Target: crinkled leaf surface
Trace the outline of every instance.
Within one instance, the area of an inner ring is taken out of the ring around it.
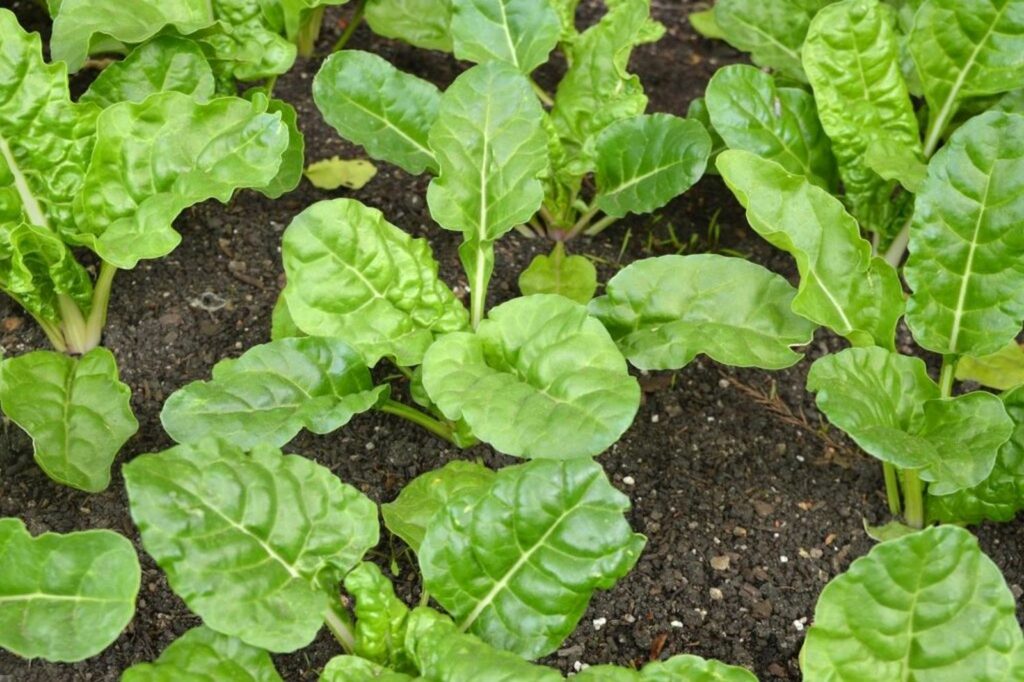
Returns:
[[[917,342],[926,349],[945,354],[967,354],[978,356],[995,352],[1016,337],[1024,317],[1024,232],[1019,228],[1024,222],[1024,116],[991,111],[976,117],[957,130],[930,162],[924,187],[917,199],[910,235],[909,256],[903,272],[913,292],[907,304],[907,322]]]
[[[634,566],[646,538],[632,532],[623,514],[629,507],[629,499],[612,487],[599,464],[586,458],[563,461],[536,461],[500,470],[487,494],[470,499],[453,501],[430,523],[418,555],[426,589],[454,618],[463,632],[468,630],[494,646],[533,659],[553,651],[572,632],[596,589],[608,589]]]
[[[904,307],[902,287],[895,270],[883,260],[871,255],[871,245],[861,237],[857,223],[845,210],[840,201],[802,176],[791,174],[778,164],[745,151],[727,150],[718,157],[717,165],[726,183],[744,206],[751,226],[766,240],[795,257],[800,276],[798,293],[793,302],[794,312],[830,328],[857,345],[876,345],[893,348],[895,327]]]
[[[365,148],[372,158],[394,163],[413,175],[421,173],[426,169],[437,172],[437,163],[428,141],[428,134],[438,115],[441,94],[432,83],[396,69],[392,64],[375,54],[353,50],[344,50],[334,54],[325,61],[314,79],[313,88],[314,101],[327,122],[346,139]]]
[[[375,387],[362,357],[341,339],[319,337],[283,338],[251,348],[240,357],[216,363],[211,381],[195,381],[174,392],[167,400],[161,412],[161,421],[168,434],[178,443],[193,443],[214,436],[243,448],[264,444],[281,447],[304,428],[319,434],[329,433],[346,424],[354,415],[371,409],[387,386]]]
[[[266,100],[250,103],[237,98],[219,98],[203,104],[178,91],[156,94],[139,103],[127,102],[106,108],[99,117],[95,151],[79,199],[77,232],[70,237],[90,247],[105,260],[121,268],[133,268],[140,259],[164,256],[176,247],[182,237],[172,228],[172,221],[184,208],[212,197],[226,203],[238,187],[263,187],[276,177],[290,136],[280,115],[266,112]]]
[[[274,200],[295,189],[302,179],[305,163],[305,139],[298,125],[298,116],[295,107],[281,99],[270,99],[265,105],[259,104],[260,108],[264,106],[269,114],[280,114],[282,122],[287,129],[288,143],[281,157],[281,162],[276,175],[266,185],[255,187],[258,192]],[[250,91],[252,101],[261,101],[263,94],[259,88]]]
[[[419,365],[435,334],[461,330],[467,326],[467,312],[437,275],[438,266],[425,239],[414,239],[386,221],[380,212],[351,199],[318,202],[298,215],[284,233],[282,252],[288,283],[284,294],[293,322],[305,333],[341,338],[361,353],[368,366],[374,366],[382,356],[392,357],[403,366]]]
[[[778,163],[791,173],[803,175],[813,182],[827,189],[835,188],[837,180],[836,162],[832,152],[831,143],[821,127],[813,96],[804,90],[788,87],[777,87],[773,77],[752,66],[739,64],[724,67],[716,71],[708,84],[705,99],[709,123],[730,148],[748,151]]]
[[[815,325],[791,311],[796,292],[782,277],[746,260],[709,254],[685,256],[670,255],[636,261],[617,273],[607,284],[607,294],[590,303],[590,313],[603,322],[630,363],[641,369],[679,369],[702,353],[723,364],[778,369],[792,365],[802,357],[791,348],[811,341]]]
[[[693,655],[676,655],[664,661],[656,661],[646,664],[640,671],[614,666],[592,666],[585,669],[572,678],[576,682],[757,682],[757,678],[746,669]]]
[[[115,358],[106,348],[98,347],[78,358],[51,351],[37,351],[4,360],[0,372],[0,403],[5,414],[33,438],[35,460],[54,481],[89,492],[102,491],[109,485],[111,464],[120,448],[139,428],[131,409],[129,387],[120,381]]]
[[[381,505],[382,516],[388,529],[408,544],[414,551],[418,552],[427,528],[437,513],[456,497],[466,498],[472,494],[481,494],[489,488],[494,479],[494,472],[485,466],[472,462],[455,460],[440,468],[418,476],[405,486],[395,500]]]
[[[452,0],[453,11],[450,28],[454,53],[457,58],[480,63],[495,61],[506,63],[527,74],[545,62],[558,42],[562,27],[559,17],[548,0]]]
[[[134,548],[126,538],[111,531],[93,530],[65,534],[47,533],[32,538],[20,518],[1,518],[0,523],[0,647],[26,658],[41,657],[51,661],[73,662],[94,656],[115,641],[134,614],[136,597],[140,583],[140,567]]]
[[[866,556],[856,560],[847,571],[828,584],[820,596],[801,654],[801,669],[807,682],[879,680],[966,680],[985,682],[1019,679],[1024,667],[1024,638],[1016,620],[1014,598],[995,564],[981,552],[973,535],[959,527],[940,526],[877,545]]]
[[[258,1],[248,0],[210,0],[210,4],[218,21],[213,26],[194,35],[212,52],[211,60],[220,81],[227,82],[227,89],[232,90],[231,80],[255,81],[280,75],[288,71],[293,65],[298,48],[269,23]]]
[[[104,108],[123,101],[140,102],[150,95],[158,92],[175,91],[188,95],[200,102],[205,102],[214,96],[216,85],[212,69],[199,44],[191,40],[172,36],[160,36],[131,51],[124,60],[115,62],[104,68],[78,101],[93,102]]]
[[[624,358],[601,323],[588,315],[585,307],[558,295],[536,295],[512,300],[493,308],[474,333],[464,332],[442,336],[424,355],[423,384],[431,398],[449,420],[464,419],[477,437],[506,454],[529,458],[571,458],[597,455],[613,444],[629,426],[639,405],[639,386],[628,373]]]
[[[596,138],[595,205],[609,216],[621,217],[629,213],[649,213],[663,206],[695,184],[704,173],[711,150],[711,140],[702,123],[666,114],[643,115],[617,121],[605,128]]]
[[[863,156],[863,162],[872,171],[884,179],[896,181],[905,189],[915,195],[921,191],[927,172],[927,166],[921,159],[919,145],[908,147],[899,142],[896,138],[876,137],[868,145]]]
[[[154,662],[137,664],[124,671],[119,682],[215,682],[282,682],[268,651],[247,645],[237,638],[224,635],[204,626],[199,626],[188,631],[168,646]]]
[[[399,671],[414,671],[404,647],[404,639],[409,610],[403,602],[396,597],[392,584],[383,574],[376,564],[362,562],[345,577],[344,586],[347,593],[355,599],[354,613],[356,622],[354,632],[355,642],[354,653],[363,658],[382,664]]]
[[[171,587],[210,628],[274,652],[293,651],[310,643],[320,629],[342,576],[378,541],[377,507],[356,489],[341,482],[327,468],[298,455],[284,455],[275,448],[258,447],[249,454],[225,442],[208,440],[194,445],[180,445],[160,453],[141,455],[123,467],[133,520],[140,530],[144,547],[166,573]]]
[[[15,224],[0,224],[0,288],[37,318],[58,325],[62,319],[60,297],[66,296],[73,300],[86,314],[91,306],[92,282],[86,270],[79,264],[70,248],[51,230],[23,223]]]
[[[535,257],[526,270],[521,273],[518,280],[520,290],[524,296],[539,294],[558,294],[582,304],[586,304],[592,299],[597,287],[597,270],[589,259],[581,255],[566,255],[563,241],[558,241],[550,255],[541,254]]]
[[[982,385],[1000,390],[1006,390],[1014,388],[1024,383],[1024,348],[1014,340],[1001,349],[992,354],[976,358],[965,356],[961,357],[957,363],[955,378],[962,381],[975,381]]]
[[[412,682],[421,678],[392,671],[376,663],[360,657],[349,655],[343,655],[332,658],[325,667],[319,678],[319,682]]]
[[[418,47],[449,52],[452,50],[452,37],[449,29],[452,15],[451,0],[375,0],[366,4],[365,20],[374,33],[384,37],[397,39]]]
[[[885,140],[916,156],[921,154],[918,124],[905,80],[901,72],[899,44],[892,26],[892,12],[877,0],[845,0],[823,8],[812,21],[802,52],[804,69],[813,88],[821,124],[831,140],[838,163],[847,201],[852,213],[867,228],[877,232],[888,231],[901,206],[891,198],[895,183],[880,176],[866,163],[865,154],[873,140]]]

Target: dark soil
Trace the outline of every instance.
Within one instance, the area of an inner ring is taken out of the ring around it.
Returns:
[[[611,591],[597,594],[576,633],[547,662],[569,672],[581,663],[636,663],[686,652],[751,667],[762,680],[800,679],[796,658],[821,587],[872,546],[862,528],[862,516],[876,523],[886,515],[880,468],[823,425],[804,386],[807,361],[784,372],[736,371],[700,358],[682,371],[641,376],[645,399],[633,427],[601,460],[615,484],[633,499],[632,524],[650,540],[635,570]],[[348,195],[383,210],[392,222],[432,242],[446,280],[464,295],[466,282],[457,262],[458,236],[433,226],[425,207],[425,181],[381,163],[377,177],[360,192],[316,190],[307,183],[276,202],[245,191],[229,207],[212,202],[187,210],[175,224],[185,237],[177,252],[117,275],[105,343],[119,359],[123,380],[130,384],[141,429],[121,453],[119,462],[172,445],[159,426],[159,409],[168,395],[188,381],[207,377],[214,362],[267,340],[272,305],[283,282],[278,243],[293,215],[317,200]],[[139,544],[117,467],[109,490],[93,496],[53,484],[34,463],[29,440],[15,426],[6,424],[0,439],[0,515],[22,517],[33,534],[109,527],[134,539],[143,564],[143,579],[136,617],[117,641],[99,656],[73,665],[27,662],[0,651],[0,678],[22,681],[114,680],[129,665],[154,658],[176,637],[200,622],[168,588],[165,578]],[[626,220],[595,239],[571,244],[598,262],[603,280],[635,258],[679,251],[730,250],[791,277],[795,272],[788,258],[764,244],[745,226],[741,210],[718,179],[711,176],[652,218]],[[310,456],[379,502],[390,501],[411,478],[455,458],[478,457],[495,466],[512,462],[482,446],[463,453],[395,418],[374,412],[360,417],[331,437],[300,436],[287,449]],[[661,42],[638,49],[632,63],[650,95],[650,110],[683,114],[719,65],[739,58],[728,46],[696,37],[685,17],[697,3],[654,1],[654,15],[669,28]],[[319,60],[310,60],[280,79],[275,93],[298,107],[310,161],[331,156],[360,157],[362,151],[343,142],[320,119],[309,94]],[[444,87],[462,68],[452,58],[376,38],[362,26],[349,46],[371,50]],[[515,296],[517,273],[550,244],[512,234],[499,243],[492,304]],[[981,528],[982,543],[1019,596],[1024,575],[1024,540],[1018,523]],[[47,347],[42,333],[5,299],[0,304],[0,344],[8,355]],[[325,633],[307,650],[274,658],[285,680],[311,680],[339,649]],[[419,592],[410,554],[398,540],[384,540],[373,557],[386,565],[397,558],[399,593],[411,601]],[[320,48],[324,51],[341,31],[348,8],[330,10]],[[12,3],[25,25],[47,32],[45,18],[27,0]],[[824,335],[811,345],[811,356],[841,345]],[[586,1],[583,19],[596,17],[595,1]],[[550,83],[558,74],[542,72],[538,80]]]

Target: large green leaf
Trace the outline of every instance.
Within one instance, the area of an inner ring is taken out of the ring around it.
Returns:
[[[428,142],[428,134],[438,115],[441,94],[432,83],[401,71],[382,58],[369,52],[346,50],[335,53],[325,61],[314,79],[313,88],[314,101],[327,122],[346,139],[364,147],[372,158],[394,163],[413,175],[421,173],[426,169],[436,172],[438,166]]]
[[[761,0],[718,0],[715,6],[715,18],[720,29],[729,43],[740,50],[751,53],[751,60],[759,66],[775,69],[787,76],[802,81],[806,80],[801,64],[800,52],[811,21],[817,12],[834,0],[772,0],[768,2]]]
[[[162,36],[148,42],[133,50],[124,60],[113,63],[102,71],[78,101],[93,102],[105,108],[122,101],[140,102],[150,95],[158,92],[175,91],[181,92],[201,102],[207,101],[214,96],[216,86],[213,72],[200,46],[194,41],[172,36]]]
[[[536,461],[499,470],[490,489],[484,495],[454,500],[429,525],[418,556],[426,590],[456,619],[461,630],[472,632],[490,644],[530,659],[552,652],[572,632],[596,589],[608,589],[634,566],[645,543],[644,536],[633,533],[623,514],[629,507],[629,499],[610,485],[600,465],[587,458],[564,461]]]
[[[376,505],[355,489],[341,482],[326,468],[306,458],[259,446],[249,454],[222,441],[206,441],[137,457],[123,467],[132,517],[139,529],[145,549],[167,574],[170,586],[209,627],[275,653],[292,651],[311,643],[336,600],[336,589],[342,578],[378,540]]]
[[[414,551],[418,552],[428,525],[441,509],[457,497],[465,497],[472,493],[481,494],[489,488],[494,479],[494,472],[483,465],[465,461],[455,460],[436,470],[430,471],[417,477],[407,484],[393,502],[382,504],[381,511],[386,527],[405,541]]]
[[[203,104],[178,91],[156,94],[139,103],[127,102],[106,108],[99,117],[95,150],[78,203],[79,220],[76,233],[68,235],[96,251],[105,260],[121,268],[133,268],[140,259],[161,257],[175,248],[182,238],[172,227],[172,220],[186,207],[212,197],[226,203],[237,188],[266,186],[277,174],[290,137],[280,114],[266,113],[266,99],[250,103],[237,98],[219,98]]]
[[[504,453],[527,458],[571,458],[597,455],[613,444],[631,423],[639,404],[639,386],[627,371],[626,362],[601,322],[588,316],[586,307],[557,295],[537,295],[511,300],[492,309],[475,333],[464,332],[443,336],[429,349],[423,360],[423,384],[431,399],[450,420],[464,419],[477,437]]]
[[[822,129],[813,97],[805,90],[788,87],[777,87],[773,77],[749,65],[729,65],[716,71],[708,84],[705,98],[707,115],[715,130],[730,148],[748,151],[778,163],[791,173],[803,175],[816,184],[831,190],[837,185],[836,163],[829,140]]]
[[[409,610],[403,602],[396,597],[392,584],[383,574],[376,564],[362,562],[345,577],[344,586],[347,593],[355,599],[354,613],[356,622],[354,634],[355,642],[354,653],[363,658],[382,664],[399,671],[414,671],[404,648],[404,639]]]
[[[900,204],[892,199],[895,183],[881,178],[866,161],[865,156],[873,140],[884,140],[915,156],[921,155],[918,125],[906,83],[901,72],[899,44],[892,26],[892,12],[877,0],[844,0],[822,9],[811,23],[802,52],[804,69],[813,87],[821,124],[831,139],[848,203],[854,216],[867,228],[877,232],[887,232],[898,215]]]
[[[543,189],[539,177],[548,167],[548,140],[542,125],[544,113],[525,76],[506,63],[490,62],[474,67],[460,75],[443,95],[436,122],[430,131],[429,142],[437,158],[439,174],[428,186],[427,200],[432,216],[443,228],[464,233],[460,258],[474,286],[486,285],[493,267],[493,242],[517,225],[524,223],[538,210],[543,199]]]
[[[727,184],[747,210],[747,218],[753,228],[769,242],[794,256],[800,275],[799,289],[793,303],[794,312],[830,328],[856,345],[876,345],[893,348],[895,327],[903,311],[903,292],[898,276],[893,268],[880,258],[872,257],[871,245],[861,237],[857,223],[844,209],[840,201],[802,176],[790,174],[780,165],[745,151],[728,150],[719,155],[717,166]]]
[[[0,224],[0,288],[38,319],[57,325],[62,320],[61,297],[70,298],[85,314],[90,310],[93,287],[89,275],[74,257],[72,251],[58,236],[48,229],[26,224]]]
[[[1015,338],[1024,317],[1024,231],[1019,228],[1024,221],[1024,116],[991,111],[976,117],[957,130],[929,164],[928,175],[917,201],[910,233],[910,255],[903,271],[912,293],[907,305],[907,322],[917,342],[923,347],[938,353],[980,356],[995,352]]]
[[[234,682],[282,682],[267,651],[250,646],[238,639],[221,634],[205,626],[200,626],[190,630],[170,644],[154,662],[137,664],[124,671],[119,682],[219,682],[227,680]]]
[[[1021,679],[1024,668],[1024,638],[1015,617],[1014,598],[995,564],[981,552],[973,535],[957,527],[943,525],[879,544],[824,588],[801,652],[801,666],[806,682],[880,680],[936,680],[990,682]]]
[[[131,411],[129,387],[119,381],[116,360],[108,350],[99,346],[78,358],[51,351],[37,351],[4,360],[0,370],[0,405],[7,416],[26,431],[33,439],[35,458],[42,469],[57,482],[90,492],[102,491],[109,485],[111,464],[120,448],[138,429],[138,423]]]
[[[585,669],[572,678],[576,682],[757,682],[757,678],[749,671],[740,667],[728,665],[713,659],[706,659],[692,655],[676,655],[664,661],[655,661],[647,664],[639,671],[610,665],[592,666]]]
[[[506,63],[527,74],[545,62],[558,42],[562,27],[559,17],[548,0],[452,0],[453,13],[450,26],[454,53],[457,58],[479,63],[498,61]]]
[[[608,216],[621,217],[629,213],[651,213],[694,185],[704,173],[711,150],[711,138],[700,122],[664,114],[652,114],[618,120],[607,127],[595,138],[596,158],[595,179],[597,190],[594,200],[596,206]]]
[[[449,28],[452,16],[451,0],[375,0],[366,3],[365,20],[374,33],[384,37],[397,39],[422,48],[445,51],[452,51],[452,38]]]
[[[925,0],[915,15],[907,45],[929,106],[929,124],[925,147],[927,153],[934,151],[946,128],[966,98],[1002,93],[1024,86],[1024,5],[1018,0]]]
[[[351,655],[341,655],[333,658],[327,663],[317,682],[412,682],[421,678],[389,670],[382,666],[366,659]]]
[[[361,353],[367,365],[372,366],[383,356],[393,357],[402,366],[418,365],[437,334],[465,329],[467,322],[466,310],[437,275],[438,266],[425,239],[414,239],[386,221],[381,213],[354,200],[340,199],[318,202],[298,215],[284,233],[282,252],[288,283],[284,295],[291,316],[298,328],[308,334],[339,337]]]
[[[991,473],[980,485],[949,495],[929,497],[927,510],[930,517],[936,520],[953,523],[979,523],[984,520],[1009,521],[1024,507],[1024,387],[1009,392],[1003,396],[1004,405],[1014,424],[1014,430],[1010,439],[1001,448]]]
[[[723,364],[778,369],[792,365],[802,357],[791,348],[811,342],[815,325],[792,312],[791,307],[796,292],[782,277],[746,260],[709,254],[686,256],[670,255],[636,261],[615,275],[607,284],[607,294],[590,303],[590,312],[604,323],[628,360],[639,369],[680,369],[702,353]]]
[[[108,530],[91,530],[67,534],[45,533],[33,539],[20,519],[3,517],[0,521],[0,646],[26,659],[40,657],[53,661],[73,662],[94,656],[114,642],[133,616],[140,582],[140,567],[133,546],[126,538]]]
[[[956,366],[955,379],[962,381],[975,381],[984,386],[1001,390],[1006,390],[1014,388],[1024,383],[1024,348],[1015,339],[996,352],[976,358],[968,356],[964,356],[959,359]]]
[[[329,433],[346,424],[354,415],[371,409],[387,386],[374,387],[369,371],[359,354],[341,340],[321,337],[283,338],[251,348],[238,358],[220,361],[213,369],[212,380],[193,382],[176,391],[168,398],[161,412],[161,421],[168,434],[178,443],[193,443],[214,436],[243,448],[264,444],[282,447],[303,428],[319,434]]]
[[[587,257],[580,255],[566,255],[563,241],[557,241],[550,255],[542,254],[536,256],[518,278],[518,286],[524,296],[539,294],[558,294],[582,304],[586,304],[592,299],[597,287],[597,272],[595,266]]]

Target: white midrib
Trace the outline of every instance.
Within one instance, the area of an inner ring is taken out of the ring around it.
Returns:
[[[512,37],[505,5],[505,2],[500,2],[498,3],[501,13],[502,25],[510,53],[510,57],[514,66],[518,69],[520,66],[518,57]]]
[[[20,197],[30,224],[40,227],[49,228],[48,220],[39,203],[28,184],[27,179],[17,163],[5,138],[0,134],[0,152],[11,171],[16,189]]]
[[[958,338],[961,328],[968,287],[973,273],[973,262],[978,244],[978,238],[986,211],[991,185],[991,172],[987,177],[980,210],[974,228],[968,251],[965,267],[958,294],[957,304],[953,312],[953,321],[948,349],[948,353],[956,353]]]
[[[649,178],[669,170],[677,166],[684,165],[688,162],[684,158],[666,165],[658,167],[646,173],[636,176],[625,182],[606,194],[606,196],[612,196],[620,194],[629,188]]]
[[[41,600],[50,601],[59,601],[101,603],[112,603],[127,602],[127,599],[109,598],[90,597],[78,595],[63,595],[40,592],[35,592],[18,595],[0,596],[0,603],[10,603],[24,601],[37,601]]]
[[[400,128],[393,122],[385,116],[371,109],[364,106],[354,98],[349,97],[347,100],[351,105],[383,123],[388,127],[428,156],[431,159],[435,158],[433,152],[430,148],[423,145]]]

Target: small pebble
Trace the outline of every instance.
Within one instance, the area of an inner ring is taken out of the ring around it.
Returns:
[[[603,617],[592,619],[592,624],[595,630],[595,631],[599,631],[607,622],[607,618]]]
[[[631,486],[635,485],[635,480],[632,476],[628,476],[628,475],[623,477],[622,482],[626,485]]]
[[[712,600],[719,601],[724,598],[723,592],[718,587],[713,587],[709,589],[709,593]]]
[[[676,628],[683,628],[683,624],[681,621],[677,620],[672,620],[670,623],[671,627]]]
[[[783,555],[781,556],[780,557],[780,562],[783,563],[788,563],[789,560],[787,556]]]
[[[729,569],[730,565],[730,558],[726,555],[712,557],[710,560],[710,564],[713,569],[717,571],[725,571]]]

